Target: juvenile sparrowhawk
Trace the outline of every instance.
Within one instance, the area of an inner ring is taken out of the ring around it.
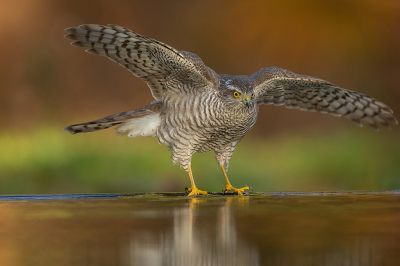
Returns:
[[[284,105],[289,108],[298,108],[302,110],[317,111],[347,118],[361,126],[363,122],[378,131],[377,123],[389,128],[389,123],[397,125],[397,121],[389,107],[369,96],[356,92],[344,89],[324,80],[308,76],[300,75],[278,67],[266,67],[249,76],[237,76],[218,74],[204,64],[198,56],[189,52],[179,51],[170,46],[153,39],[142,36],[125,28],[114,25],[105,26],[88,24],[72,28],[68,28],[66,38],[75,40],[72,45],[87,48],[88,53],[104,56],[119,64],[147,83],[155,100],[150,104],[139,109],[113,115],[89,122],[69,126],[64,129],[73,134],[96,131],[118,125],[117,134],[131,137],[146,136],[155,137],[171,149],[173,163],[178,163],[189,173],[191,184],[189,196],[208,193],[198,189],[193,179],[191,168],[191,159],[194,153],[199,152],[215,151],[215,157],[224,174],[226,185],[224,191],[232,191],[241,195],[248,187],[237,189],[230,184],[226,172],[236,145],[256,123],[260,104]]]

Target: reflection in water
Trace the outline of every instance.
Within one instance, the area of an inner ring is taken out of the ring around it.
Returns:
[[[0,265],[14,266],[25,265],[156,265],[276,265],[280,266],[299,265],[372,265],[400,265],[400,197],[396,195],[376,194],[378,195],[294,196],[274,196],[220,197],[216,196],[192,198],[157,195],[98,199],[66,199],[38,200],[26,199],[14,200],[9,198],[0,202]]]
[[[175,265],[179,266],[194,265],[259,265],[257,250],[244,240],[238,239],[234,222],[230,208],[230,201],[235,200],[242,202],[248,202],[250,198],[229,198],[220,206],[217,209],[214,217],[207,216],[202,218],[201,203],[206,203],[208,201],[194,198],[189,200],[189,203],[185,206],[173,209],[173,228],[161,237],[158,235],[152,235],[152,229],[145,230],[138,235],[132,235],[130,243],[130,260],[140,265]],[[144,243],[143,239],[148,239]]]

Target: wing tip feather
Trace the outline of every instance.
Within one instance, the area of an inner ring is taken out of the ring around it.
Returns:
[[[393,115],[392,117],[393,121],[392,119],[392,124],[397,125],[398,125],[398,121]],[[390,122],[390,121],[389,120],[389,122]]]
[[[76,33],[76,28],[74,27],[68,27],[70,28],[66,28],[65,31],[69,33]]]
[[[72,126],[68,126],[68,127],[63,128],[63,130],[69,132],[71,135],[75,135],[77,133],[70,127]]]
[[[90,54],[100,55],[99,51],[96,50],[92,48],[91,49],[87,49],[84,51]]]
[[[72,42],[71,45],[79,47],[84,47],[84,45],[82,41],[74,41],[76,42]]]
[[[76,34],[74,33],[72,33],[70,34],[65,35],[63,36],[67,39],[76,40]]]

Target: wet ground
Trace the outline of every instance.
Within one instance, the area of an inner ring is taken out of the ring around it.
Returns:
[[[400,191],[386,192],[259,193],[243,196],[213,195],[189,198],[180,193],[134,194],[130,195],[112,194],[78,195],[0,196],[0,265],[14,266],[25,265],[172,265],[305,265],[400,265]]]

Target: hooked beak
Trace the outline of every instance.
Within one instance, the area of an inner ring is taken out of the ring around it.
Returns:
[[[250,107],[251,101],[251,97],[250,96],[246,96],[246,97],[243,102],[247,107]]]

